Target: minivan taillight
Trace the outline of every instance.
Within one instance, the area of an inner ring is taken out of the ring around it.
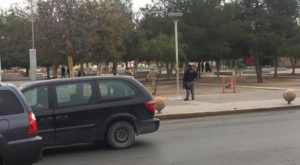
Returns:
[[[37,125],[36,118],[33,112],[30,112],[29,115],[29,120],[28,135],[31,136],[36,135],[37,133]]]
[[[155,112],[156,106],[154,101],[147,101],[146,100],[145,105],[149,111],[154,112]]]

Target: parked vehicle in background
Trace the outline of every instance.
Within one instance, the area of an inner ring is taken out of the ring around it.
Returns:
[[[159,128],[160,121],[154,118],[155,106],[151,96],[143,86],[133,78],[124,76],[110,76],[108,77],[87,77],[64,79],[49,80],[34,82],[22,85],[20,88],[31,107],[36,114],[39,127],[39,135],[43,137],[45,147],[52,146],[66,145],[80,143],[89,143],[107,140],[111,147],[115,149],[121,149],[129,147],[133,144],[136,135],[153,132]]]
[[[0,147],[0,165],[9,165],[13,164],[18,165],[28,165],[38,161],[41,159],[42,151],[42,138],[37,135],[37,125],[34,113],[31,110],[30,106],[26,102],[21,92],[15,87],[11,85],[1,84],[0,82]]]

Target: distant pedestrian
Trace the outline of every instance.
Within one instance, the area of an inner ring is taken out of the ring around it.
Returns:
[[[202,61],[201,66],[201,71],[203,74],[204,70],[204,63]]]
[[[188,67],[186,71],[185,70],[183,79],[184,87],[186,90],[186,99],[185,97],[184,101],[188,101],[191,94],[192,101],[193,100],[195,99],[194,86],[194,81],[197,76],[197,74],[195,70],[193,69],[191,65],[188,65]]]
[[[62,67],[61,70],[61,77],[64,78],[65,78],[66,74],[66,72],[65,67]]]
[[[133,76],[132,72],[131,71],[127,66],[125,70],[125,75],[132,76]]]
[[[211,72],[210,66],[209,62],[206,62],[205,65],[205,72]]]

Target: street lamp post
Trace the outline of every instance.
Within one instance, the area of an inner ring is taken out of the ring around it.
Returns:
[[[0,54],[0,84],[2,81],[2,71],[1,58],[2,58]]]
[[[36,70],[37,66],[36,53],[35,45],[34,34],[34,28],[33,7],[33,0],[31,0],[31,23],[32,27],[31,25],[32,35],[32,49],[29,49],[29,53],[30,69],[30,79],[33,81],[37,80],[36,79]]]
[[[0,84],[2,81],[2,64],[1,66],[2,62],[1,59],[2,61],[2,52],[0,55]],[[6,38],[3,36],[1,36],[0,40],[1,38],[1,42],[4,42],[2,41]]]
[[[178,39],[177,26],[180,16],[181,18],[183,14],[181,13],[170,13],[169,15],[172,19],[174,21],[175,27],[175,50],[176,54],[175,52],[176,58],[176,83],[177,81],[176,89],[176,93],[177,99],[180,99],[179,92],[179,67],[178,52]]]

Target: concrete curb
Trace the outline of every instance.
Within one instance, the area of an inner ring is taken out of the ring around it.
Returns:
[[[275,107],[260,108],[250,109],[232,110],[219,111],[211,112],[197,112],[189,113],[171,114],[156,114],[155,117],[161,120],[183,119],[192,118],[206,117],[213,116],[230,115],[247,113],[262,112],[277,111],[286,110],[290,110],[298,108],[300,109],[300,105],[289,105],[291,106]]]

